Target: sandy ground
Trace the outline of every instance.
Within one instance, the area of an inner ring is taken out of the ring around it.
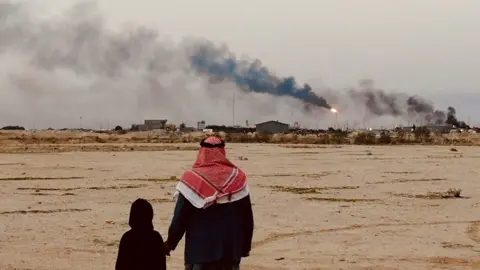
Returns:
[[[249,174],[256,225],[253,250],[250,257],[244,260],[241,269],[480,269],[480,150],[473,147],[457,147],[457,152],[450,151],[450,147],[420,146],[375,147],[351,146],[324,146],[316,148],[289,148],[276,145],[229,144],[229,157]],[[166,236],[174,205],[172,199],[175,183],[170,176],[179,176],[195,159],[196,151],[178,151],[74,152],[0,155],[0,269],[36,269],[41,270],[70,269],[113,269],[119,239],[128,228],[128,215],[131,202],[140,196],[149,200],[154,204],[156,229]],[[182,269],[183,265],[183,242],[168,260],[169,269]],[[428,192],[444,192],[451,188],[461,189],[463,198],[442,198]]]

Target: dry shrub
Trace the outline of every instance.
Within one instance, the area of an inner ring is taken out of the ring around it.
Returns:
[[[348,143],[348,132],[341,131],[337,131],[329,135],[329,143],[332,144],[344,144]]]
[[[415,136],[415,140],[420,143],[428,143],[432,141],[433,140],[430,130],[426,127],[418,127],[414,132]]]
[[[363,133],[359,133],[354,139],[354,143],[358,145],[371,145],[375,144],[376,140],[375,136],[373,133],[369,132],[361,132]]]
[[[403,131],[404,130],[400,130],[396,132],[396,142],[402,144],[406,142],[407,142],[408,138],[407,140],[407,132]]]
[[[390,134],[382,132],[380,135],[380,137],[376,140],[377,142],[377,144],[392,144],[392,136],[391,138]]]
[[[256,142],[261,143],[270,143],[273,137],[271,134],[261,133],[255,133],[254,137],[256,141]]]

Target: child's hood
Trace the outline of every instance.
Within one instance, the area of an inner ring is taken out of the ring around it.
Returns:
[[[149,230],[153,230],[153,218],[154,214],[152,205],[147,201],[143,199],[138,199],[132,204],[131,208],[129,220],[129,225],[132,229]]]

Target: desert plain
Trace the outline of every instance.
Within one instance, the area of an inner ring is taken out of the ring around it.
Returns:
[[[266,144],[230,144],[226,146],[229,158],[248,173],[255,218],[254,244],[251,255],[242,262],[241,269],[275,270],[295,269],[480,269],[480,152],[478,147],[420,146],[290,145]],[[178,177],[194,163],[198,144],[136,144],[123,152],[113,146],[83,145],[92,151],[80,151],[77,145],[54,146],[59,151],[5,151],[0,156],[0,269],[10,270],[17,269],[53,270],[60,269],[114,269],[120,235],[129,229],[128,218],[131,203],[138,198],[145,198],[153,204],[155,212],[154,225],[165,238],[175,205],[172,197]],[[183,269],[183,241],[168,259],[169,269]]]

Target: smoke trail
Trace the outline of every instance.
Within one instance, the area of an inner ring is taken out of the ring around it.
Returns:
[[[78,127],[81,118],[85,127],[106,127],[108,123],[126,125],[139,122],[146,118],[167,118],[170,122],[192,124],[204,119],[208,123],[231,124],[231,94],[239,86],[227,81],[214,84],[208,81],[208,76],[200,76],[192,71],[191,53],[202,49],[205,43],[195,39],[187,39],[179,44],[174,44],[152,29],[134,26],[115,31],[106,26],[105,20],[93,3],[80,3],[55,19],[38,19],[29,4],[18,4],[0,0],[0,97],[0,125],[23,125],[27,127]],[[274,119],[286,119],[292,109],[301,111],[302,102],[281,97],[247,92],[237,94],[236,106],[238,122],[243,122],[247,119],[253,122]],[[307,92],[298,91],[300,96],[311,98]],[[313,102],[321,103],[313,98]]]
[[[447,112],[435,109],[433,104],[423,98],[416,95],[412,96],[402,93],[387,93],[380,89],[375,88],[373,80],[362,80],[359,85],[359,89],[353,89],[348,92],[350,98],[355,102],[359,103],[367,109],[368,114],[375,116],[386,116],[401,117],[410,120],[418,120],[426,124],[449,124],[454,125],[459,128],[469,128],[465,122],[459,121],[456,117],[456,110],[452,107],[448,107]]]
[[[330,109],[331,107],[324,98],[317,96],[308,84],[304,84],[303,87],[299,87],[294,77],[279,78],[273,74],[258,60],[253,61],[237,60],[234,54],[225,47],[217,47],[211,42],[207,41],[194,49],[191,59],[192,66],[200,72],[205,73],[214,78],[220,81],[224,79],[233,81],[237,85],[245,90],[259,93],[266,93],[278,96],[289,96],[300,100],[308,104]]]
[[[351,99],[361,104],[367,108],[367,110],[371,115],[376,116],[390,115],[395,117],[400,116],[404,113],[397,103],[400,96],[394,94],[386,93],[382,90],[374,88],[374,84],[372,80],[361,80],[358,91],[351,89],[348,93]]]

